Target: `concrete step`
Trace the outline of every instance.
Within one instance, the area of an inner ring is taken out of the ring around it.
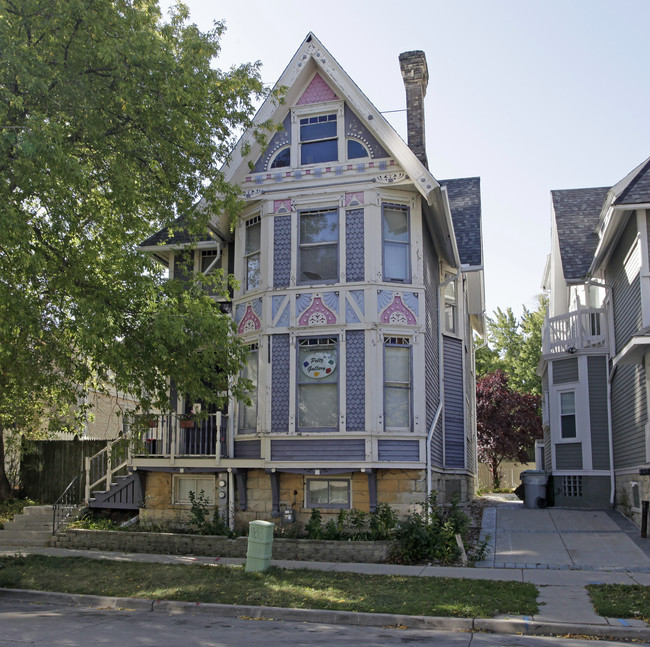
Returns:
[[[52,536],[51,531],[28,531],[22,530],[18,531],[12,530],[0,530],[0,546],[49,546],[51,541]]]
[[[13,521],[6,522],[4,525],[4,530],[47,530],[52,528],[52,513],[47,518],[43,518],[35,516],[32,517],[19,515],[15,517]]]
[[[41,516],[52,515],[52,505],[36,505],[34,506],[28,506],[23,509],[22,515],[29,516]]]

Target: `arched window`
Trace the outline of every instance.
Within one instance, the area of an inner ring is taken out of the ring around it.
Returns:
[[[353,139],[347,139],[347,155],[348,159],[358,159],[362,158],[369,157],[369,152],[367,148],[360,141]]]
[[[271,162],[269,169],[286,167],[290,167],[290,149],[291,148],[287,147],[280,150],[275,156]]]

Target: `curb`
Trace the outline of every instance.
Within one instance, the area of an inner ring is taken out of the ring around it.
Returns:
[[[539,622],[515,619],[493,619],[415,616],[379,613],[375,614],[357,612],[253,606],[131,598],[46,592],[18,589],[0,589],[0,600],[6,599],[37,603],[52,603],[70,606],[125,610],[139,610],[171,614],[207,614],[228,617],[347,625],[437,630],[470,633],[478,632],[538,636],[570,635],[591,637],[603,639],[635,639],[650,643],[650,628],[547,622]]]

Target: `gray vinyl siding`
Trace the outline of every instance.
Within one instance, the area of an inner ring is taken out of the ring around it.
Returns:
[[[271,432],[288,432],[289,414],[290,372],[290,342],[288,334],[270,335],[271,348],[272,370],[271,401]]]
[[[346,332],[346,431],[363,431],[365,427],[365,330],[355,330]]]
[[[544,452],[544,462],[547,469],[551,469],[552,463],[552,445],[550,424],[545,424],[543,430]],[[546,401],[544,405],[550,417],[550,403],[548,400],[550,396],[549,389],[549,381],[548,366],[542,376],[542,388],[543,396]]]
[[[650,255],[650,210],[646,210],[646,223],[647,233],[648,243],[649,257]],[[648,260],[649,264],[650,262],[650,257]]]
[[[642,326],[640,279],[640,250],[636,251],[626,264],[626,259],[630,250],[636,245],[637,231],[636,218],[632,214],[614,251],[606,271],[606,282],[612,286],[613,315],[616,346],[616,353],[620,352],[630,339]]]
[[[412,440],[378,440],[378,457],[379,461],[393,461],[416,462],[420,460],[419,451],[419,442]]]
[[[443,336],[444,384],[444,402],[445,412],[444,416],[445,430],[445,466],[452,468],[465,468],[463,374],[462,367],[462,341],[452,337]]]
[[[556,470],[583,470],[582,453],[582,443],[563,443],[555,445],[556,459]]]
[[[645,391],[645,371],[641,365],[620,365],[616,368],[611,387],[612,426],[614,457],[614,463],[616,469],[635,467],[645,461],[645,426],[647,418],[647,405]]]
[[[440,403],[439,382],[438,306],[438,292],[437,288],[439,280],[438,267],[438,259],[427,229],[423,228],[424,261],[423,259],[425,297],[424,318],[425,330],[424,342],[426,389],[425,393],[426,407],[426,424],[428,433],[434,420],[436,411]],[[440,418],[437,427],[432,437],[431,450],[432,464],[440,468],[443,464],[442,425],[442,415]]]
[[[575,382],[579,381],[578,357],[568,358],[570,359],[557,360],[553,362],[553,383],[556,384]]]
[[[330,439],[300,440],[296,439],[280,440],[273,439],[271,443],[271,461],[297,461],[306,463],[318,461],[332,461],[336,462],[355,461],[365,461],[365,441],[361,439]]]
[[[234,442],[234,458],[239,459],[255,459],[257,460],[261,458],[261,440],[249,440],[245,441]]]
[[[587,357],[588,368],[589,409],[590,415],[592,452],[592,468],[598,470],[608,470],[610,466],[608,418],[607,369],[606,360],[604,356]]]

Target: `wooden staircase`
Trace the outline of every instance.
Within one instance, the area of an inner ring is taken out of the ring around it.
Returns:
[[[116,476],[114,482],[110,483],[108,489],[104,491],[93,491],[88,501],[88,507],[93,508],[118,509],[125,509],[136,510],[143,506],[143,502],[144,494],[141,481],[141,475],[137,470],[126,475]]]
[[[49,546],[52,538],[53,510],[51,505],[26,506],[22,513],[15,516],[13,520],[4,524],[4,528],[0,532],[0,547],[9,546]]]

